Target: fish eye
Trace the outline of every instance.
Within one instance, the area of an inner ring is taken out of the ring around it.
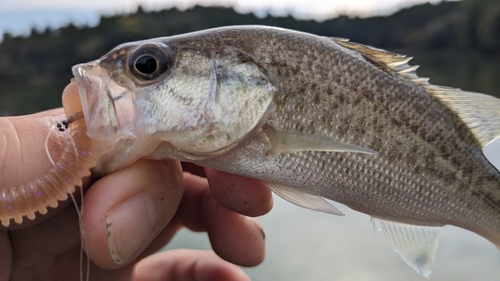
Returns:
[[[157,59],[153,56],[149,55],[144,55],[136,59],[134,64],[135,70],[140,73],[144,75],[150,75],[156,72],[158,69],[159,64]]]
[[[139,84],[147,84],[154,83],[158,77],[163,77],[163,74],[168,73],[172,62],[172,56],[165,46],[148,44],[140,47],[133,52],[129,58],[129,70]]]

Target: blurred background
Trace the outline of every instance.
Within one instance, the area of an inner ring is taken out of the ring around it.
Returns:
[[[171,35],[220,26],[240,24],[260,24],[284,27],[321,35],[349,38],[355,42],[366,44],[415,57],[412,63],[420,65],[419,76],[430,77],[432,83],[500,96],[500,0],[433,1],[413,0],[335,0],[325,1],[303,0],[244,1],[236,0],[189,1],[171,0],[138,0],[105,1],[89,0],[72,3],[61,0],[0,1],[0,116],[27,114],[61,106],[61,93],[71,76],[71,65],[96,59],[117,45],[124,42]],[[382,234],[375,236],[368,217],[340,206],[346,217],[337,217],[305,210],[276,198],[275,208],[267,215],[261,218],[267,235],[267,258],[261,266],[246,270],[254,280],[426,280],[411,269],[391,249]],[[427,280],[500,280],[500,251],[481,237],[460,229],[445,226],[439,245],[433,275]],[[210,248],[207,236],[183,230],[167,248]]]

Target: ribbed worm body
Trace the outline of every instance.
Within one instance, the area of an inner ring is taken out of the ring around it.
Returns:
[[[46,174],[25,183],[15,186],[8,187],[0,191],[0,220],[3,226],[8,227],[13,219],[18,224],[23,222],[24,216],[32,220],[36,217],[36,213],[47,214],[47,207],[54,208],[58,206],[58,201],[63,201],[67,199],[69,194],[75,192],[75,186],[82,186],[82,178],[90,175],[90,168],[96,165],[100,153],[93,148],[92,140],[86,134],[86,126],[82,111],[77,89],[76,84],[72,83],[65,90],[63,94],[63,100],[66,116],[69,119],[68,130],[59,131],[55,126],[51,134],[57,135],[55,139],[62,151],[61,155],[58,159],[54,159],[54,165],[48,170]]]

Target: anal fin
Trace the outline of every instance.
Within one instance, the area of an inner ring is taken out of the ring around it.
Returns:
[[[323,198],[321,196],[305,192],[296,188],[274,183],[262,182],[267,186],[276,194],[285,200],[298,206],[309,209],[336,215],[343,216],[344,214],[334,206],[329,203]]]
[[[423,276],[429,277],[432,271],[432,265],[434,261],[435,253],[437,248],[441,227],[421,226],[400,223],[373,218],[374,227],[381,229],[384,233],[394,251],[396,251],[408,265],[414,269]]]

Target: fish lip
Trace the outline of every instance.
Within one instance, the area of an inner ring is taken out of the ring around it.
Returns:
[[[87,134],[90,138],[109,141],[116,138],[115,134],[118,130],[116,120],[116,113],[110,97],[105,92],[109,78],[99,65],[99,61],[93,61],[87,63],[79,64],[72,67],[72,71],[77,84],[85,120],[87,127]]]

